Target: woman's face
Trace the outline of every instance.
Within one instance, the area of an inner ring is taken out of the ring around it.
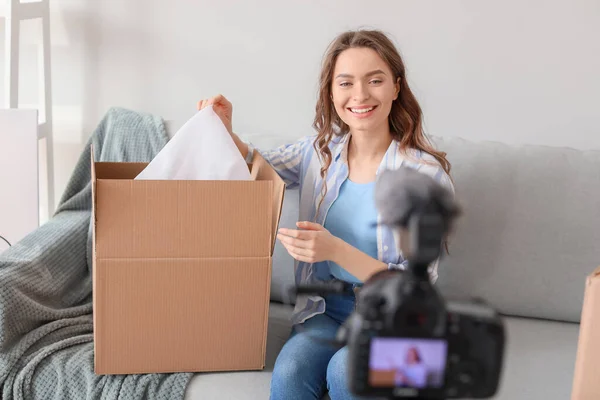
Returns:
[[[395,80],[391,70],[384,60],[373,50],[369,48],[352,48],[344,51],[338,56],[333,73],[332,88],[333,102],[337,113],[342,120],[350,127],[350,131],[354,133],[362,131],[368,134],[376,134],[382,132],[389,132],[388,117],[394,100],[398,98],[399,83]]]
[[[409,364],[414,364],[418,362],[418,356],[417,352],[415,348],[410,348],[407,353],[407,355],[406,362]]]

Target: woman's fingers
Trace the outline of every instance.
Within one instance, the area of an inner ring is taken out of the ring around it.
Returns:
[[[315,251],[310,249],[301,248],[290,245],[286,243],[282,243],[287,251],[294,259],[305,262],[311,262],[309,263],[315,262]]]
[[[226,108],[231,104],[228,101],[223,95],[219,94],[209,99],[207,105],[213,105],[222,106]]]
[[[283,244],[285,244],[299,248],[309,248],[311,244],[306,240],[298,239],[280,234],[278,234],[277,237]]]
[[[219,94],[210,99],[212,100],[212,103],[210,104],[215,104],[224,103],[226,100],[223,95]]]
[[[290,246],[284,244],[284,246],[290,255],[291,256],[295,259],[299,261],[306,262],[312,262],[312,258],[310,255],[304,254],[303,253],[302,249],[294,248]]]
[[[213,110],[219,117],[225,126],[227,130],[230,134],[233,134],[232,129],[232,105],[224,96],[219,94],[219,95],[212,97],[208,99],[200,100],[198,103],[198,110],[201,110],[209,106],[213,106]]]
[[[306,240],[312,239],[315,235],[314,231],[299,230],[295,229],[280,228],[279,230],[280,234],[286,235],[287,236],[301,239]]]
[[[226,108],[228,108],[230,104],[228,100],[222,95],[219,94],[219,95],[211,97],[211,98],[200,100],[197,105],[198,110],[201,110],[206,107],[211,105],[218,106],[222,106]]]

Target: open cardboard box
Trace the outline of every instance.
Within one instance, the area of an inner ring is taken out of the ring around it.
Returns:
[[[133,180],[146,167],[147,163],[95,162],[92,150],[93,236],[93,285],[95,372],[99,374],[121,374],[254,370],[264,369],[272,258],[285,188],[284,182],[257,152],[250,167],[252,181],[219,181]]]
[[[583,306],[582,310],[578,344],[571,400],[591,400],[600,399],[600,381],[598,378],[598,371],[600,368],[600,266],[595,271],[588,276],[586,280]]]

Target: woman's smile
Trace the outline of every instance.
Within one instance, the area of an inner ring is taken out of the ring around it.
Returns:
[[[355,107],[351,107],[347,108],[353,115],[354,117],[362,119],[365,118],[372,116],[377,107],[378,106],[359,106]]]

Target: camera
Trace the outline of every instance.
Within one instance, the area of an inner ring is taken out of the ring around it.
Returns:
[[[410,168],[386,170],[379,174],[375,191],[376,205],[384,223],[392,228],[408,263],[404,270],[385,270],[375,274],[365,282],[356,297],[356,309],[339,329],[336,342],[339,346],[348,345],[348,367],[350,391],[359,396],[396,399],[489,398],[496,394],[499,385],[504,357],[505,335],[504,323],[499,313],[482,299],[446,300],[430,280],[429,265],[442,255],[443,242],[453,227],[453,221],[461,212],[452,193],[427,175]],[[325,286],[301,286],[296,288],[297,293],[340,293],[346,290],[344,283],[337,281]]]

